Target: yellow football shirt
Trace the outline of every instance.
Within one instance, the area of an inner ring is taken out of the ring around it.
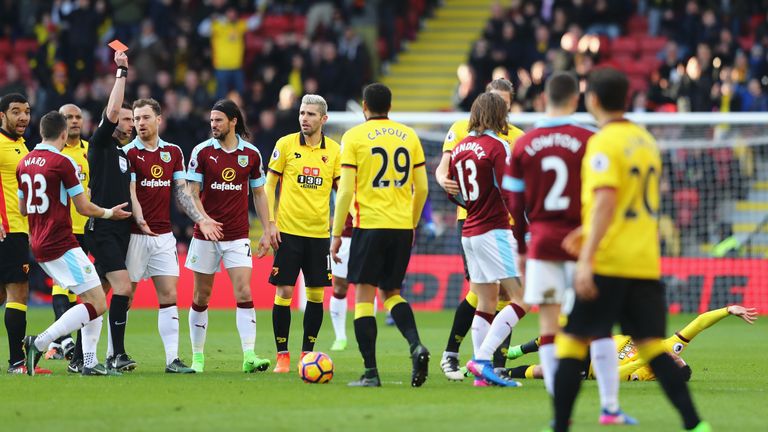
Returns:
[[[269,163],[269,171],[281,177],[280,192],[276,221],[280,232],[301,236],[316,238],[328,238],[330,226],[330,198],[334,180],[340,178],[340,145],[330,138],[323,136],[320,144],[313,147],[306,144],[303,133],[295,133],[280,138],[277,142]]]
[[[442,149],[443,153],[450,153],[458,143],[468,136],[469,119],[465,119],[463,120],[459,120],[453,123],[448,132],[444,141]],[[508,123],[508,130],[507,134],[500,134],[500,137],[504,139],[510,144],[511,149],[514,145],[515,141],[525,133],[518,128]],[[457,220],[465,220],[467,216],[466,209],[460,206],[457,206]]]
[[[78,175],[84,190],[88,191],[88,184],[90,176],[89,164],[87,160],[88,145],[88,141],[81,139],[78,144],[71,146],[66,143],[61,153],[72,158],[78,166]],[[72,229],[74,234],[84,234],[85,224],[89,218],[78,213],[74,205],[71,205],[71,209]]]
[[[247,30],[247,24],[245,20],[239,20],[233,23],[225,20],[214,20],[211,29],[212,61],[215,69],[228,70],[236,70],[242,67],[245,45],[244,36]]]
[[[658,234],[659,182],[662,166],[657,144],[649,132],[632,122],[622,120],[609,123],[589,139],[582,167],[582,216],[584,237],[588,237],[594,210],[594,190],[601,188],[614,188],[617,194],[616,210],[607,232],[598,247],[594,260],[594,272],[603,276],[646,279],[660,279],[660,250]]]
[[[342,137],[342,149],[341,164],[343,168],[356,170],[355,185],[355,194],[353,202],[353,223],[355,227],[367,229],[413,229],[413,185],[414,169],[425,166],[425,157],[421,143],[416,133],[412,128],[386,118],[372,119],[347,131]]]
[[[2,218],[2,226],[7,233],[29,233],[27,218],[21,215],[18,203],[18,194],[19,187],[16,176],[16,169],[18,164],[24,156],[28,154],[28,150],[23,137],[15,139],[5,134],[4,131],[0,130],[0,186],[0,215]]]

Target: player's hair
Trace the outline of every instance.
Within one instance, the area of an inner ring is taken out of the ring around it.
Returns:
[[[514,85],[510,81],[505,78],[497,78],[488,83],[485,89],[486,92],[489,92],[493,90],[507,92],[512,96],[515,94],[514,89]]]
[[[151,107],[156,116],[161,116],[162,112],[159,102],[152,98],[143,98],[137,100],[133,102],[132,107],[132,111],[138,108],[142,107],[147,106]]]
[[[387,114],[391,108],[392,98],[391,90],[385,85],[380,83],[373,83],[366,86],[363,91],[363,100],[366,104],[370,112],[377,114]]]
[[[67,128],[65,117],[57,111],[50,111],[41,118],[40,123],[40,134],[43,140],[54,140],[60,136]]]
[[[629,82],[625,74],[613,68],[607,67],[594,69],[589,75],[587,82],[587,93],[593,93],[597,98],[602,108],[607,111],[624,111],[626,106]]]
[[[555,107],[562,107],[576,95],[579,93],[579,85],[575,74],[568,72],[557,72],[550,77],[546,82],[545,87],[545,91],[548,102]]]
[[[301,104],[318,106],[320,110],[320,115],[323,116],[327,114],[327,109],[328,109],[326,100],[321,96],[314,94],[307,94],[302,97]]]
[[[506,134],[508,132],[507,119],[508,110],[505,102],[499,95],[492,93],[483,93],[474,100],[471,109],[468,131],[480,134],[487,130],[490,130],[496,133]]]
[[[246,139],[250,137],[250,132],[246,125],[241,111],[234,101],[227,99],[219,99],[214,105],[211,110],[214,111],[219,111],[224,113],[230,121],[234,118],[238,119],[235,127],[235,133]]]
[[[27,98],[21,94],[17,93],[11,93],[6,95],[5,95],[0,98],[0,112],[6,113],[10,107],[11,103],[28,103]]]
[[[692,375],[692,371],[691,367],[687,364],[686,365],[680,368],[682,372],[685,382],[690,381]]]
[[[121,105],[121,109],[127,109],[132,111],[133,109],[132,105],[128,102],[127,101],[123,101],[123,102]]]

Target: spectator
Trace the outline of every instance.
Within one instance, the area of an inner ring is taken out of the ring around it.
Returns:
[[[459,81],[454,96],[454,105],[458,110],[468,112],[470,109],[472,104],[480,92],[476,86],[476,82],[473,69],[472,67],[466,64],[461,64],[457,69],[457,76]]]
[[[284,85],[279,92],[279,97],[277,106],[275,126],[276,132],[278,137],[284,136],[294,132],[298,129],[297,104],[297,96],[294,89],[288,85]]]
[[[18,93],[26,96],[26,86],[21,79],[18,69],[13,63],[8,63],[6,66],[6,81],[4,85],[0,86],[0,95],[5,95],[11,93]]]
[[[115,38],[125,42],[130,41],[137,37],[141,30],[141,23],[145,13],[147,0],[109,0],[112,12],[113,29]]]
[[[763,112],[768,111],[768,97],[764,92],[759,79],[753,78],[748,81],[746,88],[742,88],[739,92],[741,99],[741,111],[756,112]]]
[[[168,69],[168,64],[170,59],[169,52],[163,41],[155,33],[154,26],[150,20],[144,20],[141,25],[141,32],[137,39],[131,45],[131,66],[135,71],[140,80],[147,80],[157,76],[158,71]]]

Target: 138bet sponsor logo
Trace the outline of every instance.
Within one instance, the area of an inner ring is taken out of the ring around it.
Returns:
[[[222,182],[214,181],[216,182],[211,183],[211,189],[215,190],[228,191],[238,191],[242,190],[243,184],[235,184],[231,183],[236,177],[236,171],[232,168],[225,168],[221,173]]]
[[[315,189],[322,186],[323,180],[320,176],[320,169],[315,167],[308,167],[304,166],[302,170],[302,173],[298,175],[297,180],[301,188]]]
[[[164,173],[162,166],[155,164],[150,169],[150,173],[153,178],[151,179],[145,178],[140,182],[140,186],[152,188],[161,187],[170,187],[172,181],[168,180],[162,180],[161,178]]]

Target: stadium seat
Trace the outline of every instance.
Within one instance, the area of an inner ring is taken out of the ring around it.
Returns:
[[[0,39],[0,58],[9,58],[13,50],[12,51],[12,46],[9,39]]]
[[[648,26],[648,19],[642,15],[636,14],[629,19],[627,23],[627,30],[630,35],[642,35],[647,34]]]
[[[663,37],[653,37],[645,35],[638,36],[638,43],[640,51],[644,55],[655,55],[664,49],[667,42],[667,38]]]
[[[15,53],[24,53],[28,54],[36,52],[38,47],[38,42],[34,39],[19,39],[14,42],[14,46],[13,46]]]
[[[629,56],[633,56],[638,52],[638,47],[637,38],[633,37],[620,37],[613,40],[610,45],[610,51],[612,56],[623,55]]]

